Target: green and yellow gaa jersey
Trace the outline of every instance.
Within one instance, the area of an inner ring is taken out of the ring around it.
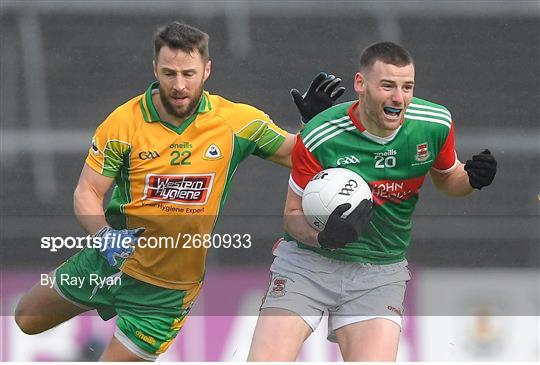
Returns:
[[[343,248],[332,251],[316,248],[298,242],[299,247],[313,250],[325,256],[341,260],[380,264],[388,264],[398,262],[404,259],[409,246],[413,212],[417,202],[419,191],[429,170],[434,169],[440,172],[449,172],[459,166],[454,146],[454,132],[452,119],[449,111],[443,106],[413,97],[401,125],[391,136],[383,138],[369,133],[355,116],[354,109],[358,107],[358,102],[350,102],[334,106],[321,113],[308,123],[297,138],[292,157],[293,166],[289,183],[292,190],[301,196],[305,187],[313,176],[324,169],[336,167],[347,168],[361,175],[371,188],[374,201],[374,213],[368,230],[356,241]],[[290,235],[286,234],[286,240],[295,240]]]
[[[97,129],[86,162],[94,170],[101,174],[115,179],[116,184],[106,211],[107,221],[115,228],[126,228],[145,227],[146,247],[137,247],[134,254],[126,260],[121,270],[134,278],[159,286],[174,289],[188,289],[199,283],[204,275],[206,248],[193,248],[189,241],[190,237],[211,233],[219,213],[226,199],[234,173],[239,163],[252,154],[265,158],[273,155],[284,142],[286,133],[275,125],[265,113],[249,105],[234,103],[219,96],[204,92],[196,113],[178,128],[161,120],[152,101],[152,94],[158,92],[158,82],[151,84],[145,93],[132,99],[115,110]],[[164,237],[159,247],[149,237],[159,238]]]

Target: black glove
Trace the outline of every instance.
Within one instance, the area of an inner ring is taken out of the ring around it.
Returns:
[[[307,91],[302,96],[297,89],[292,89],[290,93],[302,117],[303,124],[306,123],[315,116],[333,105],[336,101],[345,91],[345,87],[338,87],[342,79],[337,78],[333,75],[328,75],[321,71],[312,81]]]
[[[476,189],[480,189],[491,184],[496,174],[497,162],[488,149],[486,149],[479,154],[473,156],[471,160],[467,160],[465,164],[464,168],[467,173],[469,177],[469,182],[472,187]]]
[[[336,207],[329,217],[324,229],[318,235],[317,239],[321,247],[325,249],[335,249],[345,247],[347,243],[353,242],[359,238],[357,237],[365,231],[372,217],[372,201],[365,199],[344,219],[341,215],[351,207],[351,203],[345,203]]]

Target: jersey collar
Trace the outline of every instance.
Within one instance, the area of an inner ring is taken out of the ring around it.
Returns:
[[[348,115],[352,122],[361,133],[365,137],[375,142],[383,145],[388,143],[392,141],[396,136],[403,125],[403,120],[400,126],[390,135],[386,137],[380,137],[373,134],[366,130],[366,129],[363,125],[360,120],[356,118],[355,111],[359,105],[359,101],[357,101],[351,105],[348,110]]]
[[[158,122],[169,124],[161,119],[154,104],[152,100],[152,95],[158,90],[159,86],[159,82],[155,81],[149,86],[141,98],[139,102],[143,117],[145,121],[149,123]],[[198,106],[194,114],[184,121],[183,125],[188,125],[196,118],[198,114],[205,113],[212,109],[208,92],[204,91]]]
[[[360,121],[360,120],[357,119],[355,115],[355,112],[359,104],[359,101],[355,101],[349,108],[348,111],[348,115],[351,120],[360,132],[364,132],[366,130],[365,128]]]

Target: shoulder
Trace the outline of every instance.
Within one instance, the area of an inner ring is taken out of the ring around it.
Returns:
[[[127,101],[119,106],[110,113],[105,122],[117,124],[126,126],[131,124],[135,124],[137,120],[142,117],[141,105],[143,97],[143,95],[139,95]]]
[[[142,94],[129,100],[112,111],[107,117],[97,128],[95,134],[96,138],[111,140],[116,140],[129,141],[143,121],[141,104],[142,100]]]
[[[264,123],[270,121],[269,116],[261,110],[251,105],[247,104],[234,102],[218,95],[209,94],[210,101],[212,109],[214,109],[215,116],[222,119],[226,123],[230,125],[233,130],[237,130],[253,122],[259,122]]]
[[[354,104],[354,100],[353,101],[337,104],[325,110],[317,115],[304,126],[300,133],[301,138],[304,139],[314,136],[313,135],[327,132],[327,128],[338,129],[342,129],[350,127],[352,123],[348,114],[348,111],[351,105]]]
[[[431,123],[446,127],[450,130],[452,122],[452,116],[449,110],[443,105],[419,98],[413,97],[405,113],[405,119],[409,121],[416,121],[420,123]]]

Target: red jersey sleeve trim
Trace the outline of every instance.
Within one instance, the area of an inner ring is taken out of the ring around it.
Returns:
[[[440,173],[449,173],[456,169],[459,166],[460,162],[457,157],[457,154],[455,154],[455,161],[453,165],[449,168],[445,170],[441,170],[434,167],[432,167],[432,169]]]
[[[436,171],[445,173],[450,172],[457,167],[458,163],[459,163],[455,149],[454,125],[452,122],[451,126],[450,131],[444,144],[439,153],[435,162],[432,167]]]
[[[312,153],[307,150],[302,140],[300,135],[298,135],[291,155],[292,165],[291,174],[289,184],[291,187],[297,194],[302,192],[305,187],[314,175],[323,170],[323,169],[319,161],[314,157]]]
[[[303,196],[303,193],[304,189],[302,188],[297,184],[295,182],[292,177],[291,175],[289,178],[289,186],[293,192],[294,192],[301,197]]]

